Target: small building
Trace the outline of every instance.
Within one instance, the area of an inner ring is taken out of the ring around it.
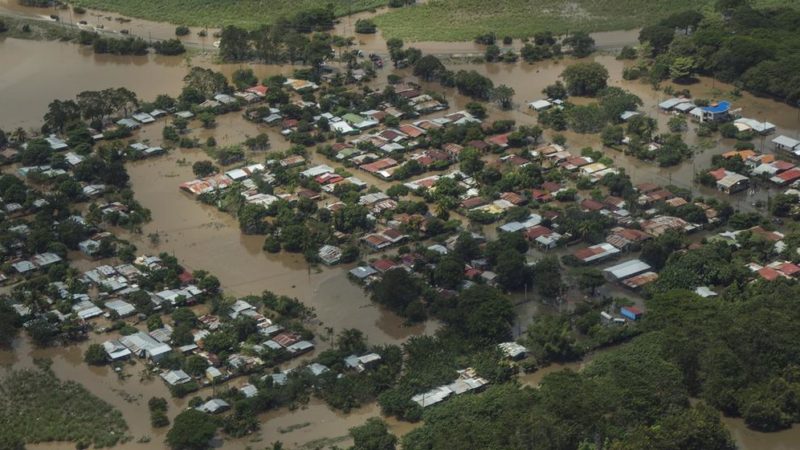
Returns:
[[[218,398],[214,398],[197,407],[196,410],[210,414],[215,414],[223,412],[230,409],[230,405],[225,401]]]
[[[334,265],[338,263],[341,259],[342,255],[342,250],[336,246],[330,245],[325,245],[320,248],[318,252],[318,256],[322,262],[328,265]]]
[[[167,354],[171,351],[170,346],[160,342],[143,332],[140,331],[131,335],[121,337],[119,341],[135,355],[140,358],[147,358],[156,363],[162,359]]]
[[[133,130],[136,129],[140,128],[141,124],[138,122],[132,119],[128,118],[124,118],[119,120],[116,122],[117,125],[126,127]]]
[[[182,370],[171,370],[161,374],[161,378],[168,384],[171,386],[175,386],[186,383],[191,381],[191,377],[186,373]]]
[[[584,263],[591,263],[603,260],[619,253],[621,251],[609,243],[601,243],[577,250],[573,254],[578,260]]]
[[[516,360],[524,358],[526,355],[528,350],[523,346],[515,342],[506,342],[498,344],[498,347],[505,356],[511,359]]]
[[[800,141],[784,135],[780,135],[772,140],[776,150],[784,151],[796,155],[800,152]]]
[[[628,306],[620,308],[620,314],[626,318],[630,320],[636,320],[640,319],[643,314],[641,310],[633,306]]]
[[[213,383],[217,380],[222,378],[223,376],[222,372],[216,367],[212,366],[210,366],[206,368],[205,372],[205,376],[208,381]]]
[[[373,268],[369,266],[360,266],[350,270],[349,273],[350,275],[359,280],[364,280],[375,275],[379,272]]]
[[[757,120],[753,119],[745,118],[739,118],[734,120],[734,124],[738,130],[743,131],[752,131],[758,134],[762,135],[766,135],[771,133],[775,131],[776,127],[775,125],[769,122],[761,122]]]
[[[540,112],[549,109],[552,105],[552,103],[546,100],[542,99],[531,102],[529,104],[528,102],[528,107],[533,110],[537,112]]]
[[[110,340],[108,341],[104,341],[102,345],[107,355],[108,359],[112,362],[122,360],[127,358],[131,356],[131,351],[126,348],[122,343],[117,340]]]
[[[258,393],[258,391],[257,387],[253,385],[248,383],[240,387],[238,390],[241,393],[247,398],[251,398],[255,397]]]
[[[123,300],[119,299],[115,299],[105,303],[105,307],[116,313],[120,317],[126,317],[132,314],[136,311],[135,307],[131,304]]]
[[[658,106],[661,110],[666,111],[670,111],[680,104],[691,103],[690,99],[684,98],[672,98],[661,102]]]
[[[147,124],[155,122],[155,118],[150,114],[144,112],[140,112],[135,114],[134,115],[133,113],[132,118],[139,122],[143,124]]]
[[[725,176],[717,181],[716,185],[719,190],[727,194],[732,194],[747,189],[749,182],[749,178],[745,176],[732,172],[727,172]]]
[[[650,265],[638,259],[633,259],[604,269],[603,273],[613,281],[619,281],[648,271],[652,269]]]
[[[313,375],[315,376],[319,376],[325,373],[330,371],[330,369],[326,366],[316,362],[307,366],[307,370]]]
[[[648,284],[652,283],[658,279],[658,274],[652,271],[648,271],[638,275],[633,276],[624,280],[622,283],[627,287],[634,290],[637,290]]]
[[[309,341],[302,340],[290,345],[285,348],[291,354],[296,356],[312,351],[314,348],[314,344]]]
[[[728,118],[731,105],[730,102],[724,101],[715,102],[707,106],[696,108],[692,111],[700,110],[700,114],[699,118],[700,122],[719,122]]]

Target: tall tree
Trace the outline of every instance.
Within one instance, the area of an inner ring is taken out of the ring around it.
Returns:
[[[77,103],[71,100],[62,101],[60,100],[55,100],[48,105],[48,112],[43,116],[44,124],[42,128],[44,132],[52,132],[63,133],[66,125],[72,121],[80,119],[81,115],[80,108]]]

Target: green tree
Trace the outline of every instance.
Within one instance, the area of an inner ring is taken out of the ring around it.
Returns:
[[[356,427],[350,429],[350,434],[354,441],[354,450],[394,450],[396,447],[397,438],[389,432],[387,424],[381,419],[376,417],[368,418],[364,425]]]
[[[250,42],[247,30],[230,25],[223,28],[220,39],[219,52],[220,58],[224,61],[234,62],[247,60],[250,56],[252,51]]]
[[[670,77],[675,80],[684,80],[690,78],[694,74],[696,66],[694,58],[687,56],[682,56],[680,57],[676,57],[672,62],[670,66]]]
[[[474,175],[480,172],[484,166],[484,162],[482,161],[480,152],[476,149],[471,147],[468,147],[463,149],[459,155],[460,169],[465,173],[469,175]]]
[[[94,365],[104,365],[107,361],[107,355],[102,345],[98,344],[91,344],[87,349],[84,355],[84,360],[87,364]]]
[[[594,96],[606,87],[609,76],[607,69],[601,64],[594,62],[581,62],[569,66],[561,73],[561,77],[565,80],[568,93],[575,96]]]
[[[484,56],[485,60],[489,62],[493,62],[499,59],[501,54],[501,49],[496,45],[492,44],[487,46],[485,50]]]
[[[505,85],[499,85],[492,90],[491,97],[502,109],[510,109],[513,104],[513,97],[515,93],[514,89]]]
[[[388,270],[379,281],[373,284],[373,298],[376,302],[387,306],[395,311],[402,313],[411,303],[419,298],[421,292],[417,284],[405,270],[399,268]]]
[[[413,74],[428,82],[438,78],[443,73],[447,70],[444,65],[435,55],[425,55],[414,64],[413,70]]]
[[[175,419],[172,427],[166,435],[166,443],[174,450],[203,450],[209,447],[209,442],[215,435],[217,428],[216,420],[204,413],[192,408],[180,413]]]
[[[207,160],[201,160],[193,163],[192,168],[194,175],[201,178],[206,177],[215,173],[219,170],[211,161]]]
[[[547,86],[541,92],[549,99],[566,99],[568,95],[567,87],[559,79],[555,83]]]
[[[667,50],[670,44],[674,40],[675,34],[674,28],[667,27],[662,25],[653,25],[644,27],[640,30],[639,41],[642,43],[648,42],[652,47],[654,54],[660,54]]]
[[[391,59],[396,68],[398,61],[402,59],[404,55],[403,49],[404,43],[402,39],[396,38],[389,38],[386,42],[387,49],[389,50],[390,59]]]
[[[378,30],[375,24],[372,20],[366,19],[358,19],[355,24],[355,32],[361,34],[373,34]]]
[[[455,289],[460,285],[464,277],[464,266],[462,261],[452,257],[445,257],[439,261],[434,270],[434,280],[438,286],[448,289]]]
[[[497,262],[494,269],[498,276],[498,283],[506,289],[511,290],[516,290],[522,288],[526,281],[527,277],[527,269],[525,265],[525,259],[523,255],[514,249],[508,248],[497,255]]]
[[[193,376],[202,376],[205,372],[209,365],[206,359],[198,355],[191,355],[185,360],[184,367],[187,373]]]
[[[578,58],[582,58],[590,55],[595,50],[595,40],[587,33],[582,31],[573,33],[563,40],[563,43],[571,47],[573,55]]]
[[[48,105],[48,111],[44,116],[44,120],[43,131],[51,133],[63,133],[67,124],[80,119],[81,115],[80,109],[77,103],[71,100],[63,101],[55,100]]]
[[[594,297],[596,289],[605,283],[605,278],[600,270],[593,268],[582,269],[578,274],[578,284],[581,289],[588,291]]]
[[[624,130],[621,126],[615,125],[607,125],[603,130],[601,135],[601,139],[604,145],[612,147],[615,146],[620,145],[624,139]]]
[[[463,339],[484,345],[502,342],[510,338],[511,325],[515,315],[511,300],[497,289],[484,285],[475,285],[459,293],[455,306],[442,312],[441,317],[454,331],[458,332]]]

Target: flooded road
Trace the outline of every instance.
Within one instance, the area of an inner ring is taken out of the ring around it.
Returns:
[[[211,49],[214,41],[218,39],[212,35],[220,30],[216,28],[200,27],[190,27],[190,34],[183,36],[175,36],[175,25],[163,22],[157,22],[125,16],[110,12],[87,9],[85,14],[77,14],[70,8],[62,8],[54,7],[46,8],[28,7],[19,4],[18,0],[0,0],[0,15],[4,15],[41,20],[53,21],[52,16],[58,16],[58,22],[66,26],[75,26],[90,31],[98,30],[111,34],[117,34],[121,37],[134,36],[150,41],[177,38],[187,44],[203,49]],[[206,36],[200,36],[200,30],[205,31]],[[121,31],[128,31],[125,36]]]
[[[299,298],[303,303],[314,308],[324,327],[333,327],[337,332],[346,328],[360,328],[373,344],[395,343],[415,334],[433,332],[437,326],[432,322],[411,327],[404,326],[402,318],[373,304],[361,287],[349,281],[344,267],[309,268],[302,255],[282,253],[275,255],[262,251],[264,236],[247,236],[240,233],[237,221],[228,214],[198,202],[178,189],[179,183],[194,178],[190,165],[197,160],[209,159],[201,150],[177,150],[168,156],[129,164],[128,169],[136,199],[152,211],[152,222],[144,227],[143,234],[131,237],[142,252],[167,252],[174,255],[189,268],[208,270],[219,278],[226,293],[239,296],[259,293],[266,290]],[[146,237],[152,233],[160,234],[160,243],[154,247]]]

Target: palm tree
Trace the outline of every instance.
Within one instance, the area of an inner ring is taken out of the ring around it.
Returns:
[[[12,142],[19,143],[24,143],[27,139],[27,132],[21,127],[19,127],[11,133],[9,138]]]

